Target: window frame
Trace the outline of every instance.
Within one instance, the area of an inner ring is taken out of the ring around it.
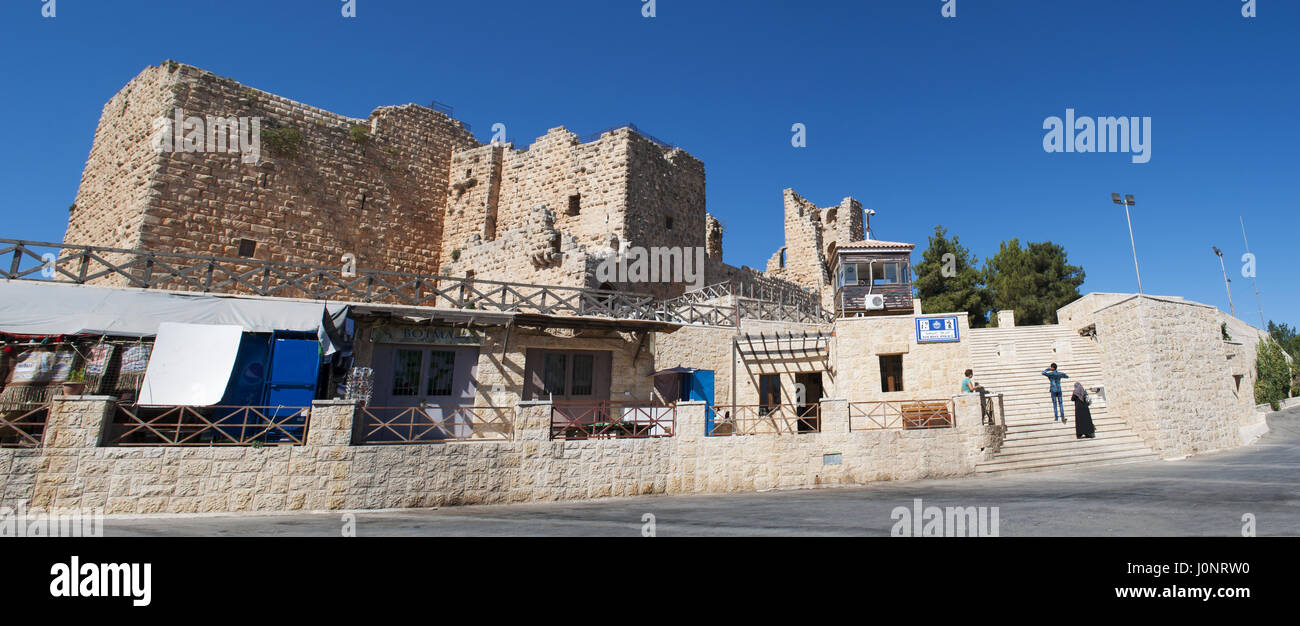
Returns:
[[[898,393],[906,390],[904,371],[905,371],[904,354],[880,354],[878,358],[881,386],[881,393]],[[897,384],[895,389],[890,389],[891,373]]]

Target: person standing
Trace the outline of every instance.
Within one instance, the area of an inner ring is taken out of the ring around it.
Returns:
[[[1052,363],[1049,369],[1044,370],[1042,374],[1050,380],[1049,388],[1053,409],[1054,421],[1066,422],[1061,385],[1060,380],[1070,376],[1059,371],[1056,363]]]
[[[967,369],[964,373],[965,376],[962,381],[961,388],[962,393],[978,393],[980,397],[981,415],[981,424],[988,423],[992,424],[994,419],[991,403],[987,396],[988,390],[978,383],[973,381],[972,378],[974,373],[972,369]]]
[[[1072,401],[1075,407],[1076,425],[1076,439],[1095,438],[1095,427],[1091,418],[1090,407],[1091,401],[1084,387],[1079,383],[1075,383],[1072,395]]]

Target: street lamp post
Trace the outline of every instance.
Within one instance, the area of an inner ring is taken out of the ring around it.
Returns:
[[[1219,258],[1221,265],[1221,269],[1223,273],[1227,290],[1227,295],[1229,300],[1231,315],[1235,318],[1235,307],[1232,299],[1230,283],[1231,282],[1226,273],[1226,268],[1223,257],[1223,252],[1216,246],[1211,248]]]
[[[1135,200],[1133,195],[1125,195],[1121,200],[1121,195],[1117,193],[1112,193],[1112,199],[1115,204],[1124,206],[1126,211],[1126,218],[1128,222],[1130,237],[1138,283],[1139,295],[1143,294],[1142,284],[1136,251],[1135,241],[1131,221],[1130,207],[1135,206]]]

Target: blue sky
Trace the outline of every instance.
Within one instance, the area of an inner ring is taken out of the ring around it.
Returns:
[[[1005,239],[1060,242],[1089,276],[1084,291],[1135,291],[1136,285],[1123,210],[1109,203],[1113,191],[1137,196],[1133,222],[1146,292],[1181,296],[1228,308],[1214,245],[1226,251],[1239,318],[1258,324],[1252,281],[1240,274],[1243,245],[1238,216],[1246,220],[1266,318],[1300,325],[1300,289],[1296,289],[1297,210],[1300,206],[1300,42],[1300,1],[1257,0],[1258,18],[1242,18],[1240,0],[957,0],[957,18],[941,18],[942,0],[780,1],[657,0],[657,17],[643,18],[640,0],[504,1],[356,0],[357,19],[344,19],[336,0],[56,0],[56,18],[41,18],[42,0],[8,0],[0,10],[0,62],[6,94],[0,101],[9,150],[0,151],[2,237],[59,241],[105,101],[145,67],[172,58],[302,102],[359,118],[387,104],[445,102],[485,140],[498,121],[520,145],[561,124],[583,134],[628,122],[690,151],[707,164],[708,210],[726,222],[725,260],[760,268],[782,242],[781,191],[788,186],[824,206],[851,195],[878,212],[872,224],[878,238],[921,243],[941,223],[983,259]],[[1064,116],[1067,107],[1087,116],[1151,116],[1152,160],[1134,165],[1127,154],[1048,154],[1042,149],[1045,117]],[[807,148],[791,147],[793,123],[807,125]]]

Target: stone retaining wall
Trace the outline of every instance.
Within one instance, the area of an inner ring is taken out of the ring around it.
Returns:
[[[849,432],[847,401],[824,400],[822,434],[705,438],[704,404],[684,403],[677,407],[677,435],[671,438],[569,441],[550,440],[550,403],[519,404],[515,440],[392,446],[351,445],[353,410],[351,402],[319,402],[313,407],[307,444],[299,447],[100,448],[100,433],[111,410],[111,398],[79,397],[54,401],[43,449],[0,449],[0,505],[51,508],[102,508],[109,514],[375,509],[579,499],[633,495],[737,492],[775,488],[802,488],[972,474],[976,461],[992,453],[1002,435],[997,428],[980,426],[968,403],[958,402],[957,429]],[[839,455],[839,465],[827,464],[824,455]]]
[[[1226,343],[1222,336],[1222,314],[1212,307],[1174,299],[1137,296],[1103,308],[1094,313],[1110,411],[1123,416],[1147,445],[1166,459],[1232,448],[1259,435],[1249,431],[1258,425],[1253,409],[1253,376],[1245,376],[1238,382],[1234,375],[1233,363],[1253,363],[1253,343],[1248,351]]]

